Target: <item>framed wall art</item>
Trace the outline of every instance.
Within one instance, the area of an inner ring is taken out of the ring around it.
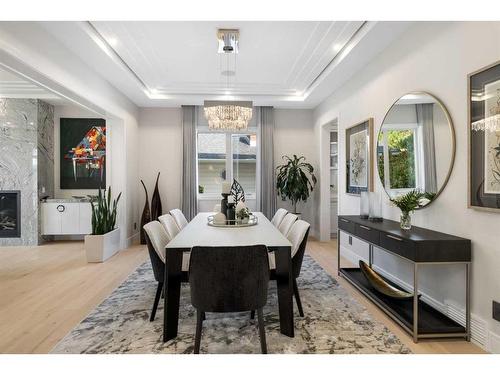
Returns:
[[[468,90],[469,148],[469,176],[468,203],[469,207],[490,210],[500,210],[500,61],[468,75]]]
[[[372,158],[373,149],[372,145],[373,139],[373,119],[371,118],[346,129],[345,133],[346,151],[346,193],[357,195],[364,191],[373,191],[373,177]]]
[[[60,189],[106,189],[106,121],[102,119],[76,118],[60,118]]]

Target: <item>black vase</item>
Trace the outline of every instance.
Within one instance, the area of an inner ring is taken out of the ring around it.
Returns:
[[[236,224],[235,221],[236,217],[235,216],[235,204],[233,203],[228,203],[227,206],[227,224],[231,225],[235,225]]]
[[[150,209],[148,193],[145,185],[142,179],[141,182],[144,188],[145,192],[145,203],[141,218],[140,225],[140,243],[142,244],[146,244],[146,240],[145,233],[143,226],[151,221],[151,213]]]
[[[157,177],[153,195],[152,197],[151,206],[151,218],[153,221],[158,219],[158,217],[162,215],[162,205],[160,196],[159,192],[158,183],[160,175],[160,171]]]

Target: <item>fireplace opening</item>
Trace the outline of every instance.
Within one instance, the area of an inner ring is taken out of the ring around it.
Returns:
[[[16,238],[21,236],[21,225],[20,220],[21,216],[20,211],[21,207],[20,196],[20,191],[0,191],[0,238]]]

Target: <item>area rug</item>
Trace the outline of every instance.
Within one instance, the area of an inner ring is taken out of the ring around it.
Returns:
[[[280,335],[276,288],[275,282],[270,283],[267,305],[264,310],[265,326],[269,353],[321,353],[325,354],[400,353],[411,353],[408,348],[382,324],[374,320],[367,310],[317,264],[311,257],[305,255],[301,275],[298,281],[305,317],[301,318],[295,309],[295,338]],[[149,261],[142,265],[120,286],[61,341],[57,344],[51,353],[193,353],[196,313],[190,302],[189,285],[183,284],[181,292],[179,327],[178,337],[166,343],[162,342],[163,307],[161,302],[154,322],[149,322],[150,310],[153,303],[156,287]],[[226,314],[207,314],[203,327],[201,353],[260,353],[259,339],[256,320],[250,320],[250,313]]]

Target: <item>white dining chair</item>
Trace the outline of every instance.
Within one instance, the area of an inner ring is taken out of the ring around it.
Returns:
[[[284,235],[287,236],[292,226],[298,218],[298,216],[294,214],[288,212],[281,222],[278,227],[279,231]]]
[[[309,223],[303,220],[298,220],[293,223],[291,228],[286,237],[290,241],[292,245],[291,252],[291,257],[293,258],[297,252],[307,232],[310,227]]]
[[[151,221],[143,226],[146,233],[146,241],[151,262],[154,276],[157,283],[157,288],[154,302],[150,317],[150,322],[155,319],[156,312],[164,284],[165,260],[166,262],[165,248],[171,239],[170,238],[163,224],[157,221]],[[190,255],[189,253],[183,253],[182,268],[183,280],[187,282],[187,273],[189,269]]]
[[[302,220],[298,220],[293,223],[291,228],[286,236],[289,241],[290,241],[292,245],[291,250],[291,254],[292,260],[298,251],[310,226],[310,224]],[[275,261],[274,252],[269,252],[269,261],[270,269],[275,269]]]
[[[181,230],[189,223],[180,209],[174,209],[170,211],[170,213],[173,217],[179,229]]]
[[[303,309],[298,288],[297,279],[300,275],[301,268],[306,248],[310,225],[310,224],[302,220],[298,220],[293,223],[292,227],[288,233],[287,238],[292,243],[291,249],[293,285],[293,292],[297,305],[299,314],[302,318],[304,315]],[[274,252],[270,252],[268,256],[271,275],[271,279],[276,279],[276,274],[275,270],[276,266]]]
[[[288,212],[286,209],[280,208],[279,208],[274,215],[271,221],[271,222],[275,227],[279,227],[279,226],[284,218]]]
[[[173,239],[180,231],[180,230],[176,222],[173,217],[169,214],[165,214],[159,217],[158,218],[158,219],[163,226],[166,232],[169,237],[169,241]]]

